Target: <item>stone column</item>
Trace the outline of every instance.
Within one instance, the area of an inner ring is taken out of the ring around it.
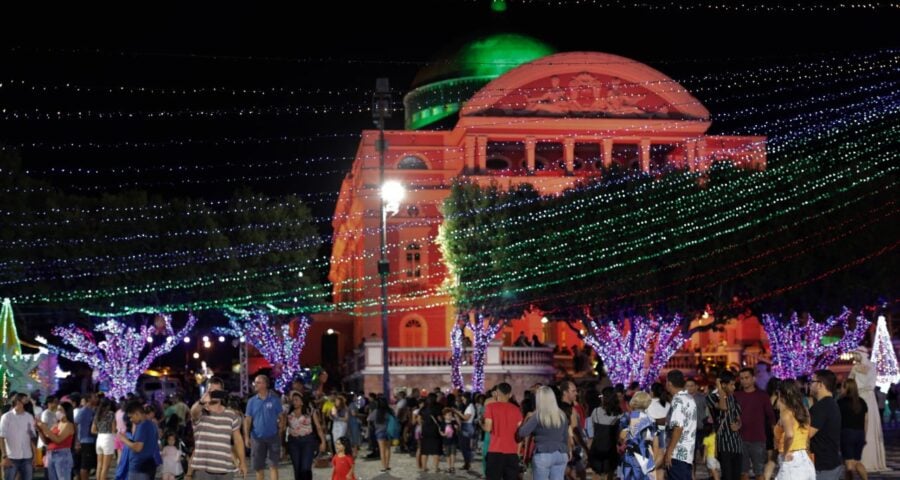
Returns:
[[[536,141],[534,137],[529,136],[525,138],[526,157],[527,172],[530,174],[534,173],[535,169],[535,159]]]
[[[467,136],[465,139],[465,148],[464,152],[465,162],[465,167],[466,173],[470,173],[474,172],[475,168],[475,138],[471,136]]]
[[[609,168],[612,166],[613,144],[613,139],[608,138],[602,140],[602,160],[604,168]]]
[[[572,138],[566,138],[564,141],[564,149],[565,169],[567,175],[571,175],[574,170],[574,154],[575,140]]]
[[[501,365],[501,358],[502,340],[494,339],[488,345],[486,351],[485,363],[485,367],[492,366],[497,366]]]
[[[697,153],[696,151],[697,161],[697,169],[703,171],[707,170],[709,166],[708,163],[708,153],[705,139],[699,139],[696,143]]]
[[[696,168],[696,139],[687,139],[685,142],[686,157],[687,166],[690,171],[694,171]]]
[[[642,139],[640,142],[640,162],[642,172],[647,173],[650,171],[650,140],[646,139]]]
[[[488,140],[486,136],[478,136],[476,145],[477,171],[480,173],[484,173],[487,169],[486,165],[487,157],[487,142]]]

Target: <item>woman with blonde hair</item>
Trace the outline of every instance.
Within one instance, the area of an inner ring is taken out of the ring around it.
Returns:
[[[645,412],[651,403],[651,397],[647,392],[639,391],[632,398],[629,403],[631,411],[622,417],[620,424],[620,440],[624,442],[626,447],[622,462],[623,476],[624,480],[650,480],[651,472],[655,469],[654,452],[658,450],[657,423]]]
[[[533,480],[563,480],[571,448],[572,428],[566,415],[559,407],[554,392],[550,387],[541,386],[535,394],[535,401],[536,407],[534,412],[529,413],[517,431],[517,437],[520,441],[530,435],[534,434],[535,452],[533,459]]]
[[[803,397],[798,385],[795,381],[787,380],[780,384],[777,390],[777,407],[780,414],[778,424],[784,432],[782,440],[775,445],[779,453],[779,470],[775,480],[816,480],[816,472],[811,459],[807,453],[807,446],[809,442],[810,414],[803,402]]]

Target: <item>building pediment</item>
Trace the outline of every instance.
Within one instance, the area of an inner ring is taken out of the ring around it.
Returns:
[[[546,57],[518,67],[484,87],[462,108],[462,116],[580,118],[655,118],[679,120],[707,120],[710,114],[703,105],[675,81],[647,65],[622,57],[600,53],[566,53]]]

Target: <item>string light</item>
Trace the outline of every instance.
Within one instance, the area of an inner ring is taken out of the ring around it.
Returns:
[[[473,392],[482,394],[485,390],[484,368],[486,360],[486,350],[491,341],[495,338],[497,334],[506,324],[506,320],[492,317],[488,317],[479,313],[467,320],[463,319],[473,336],[473,365],[472,388]]]
[[[882,392],[887,392],[892,384],[900,383],[900,368],[898,368],[898,360],[892,344],[890,335],[888,331],[884,315],[879,315],[877,319],[875,335],[871,355],[871,361],[875,368],[876,372],[876,381]]]
[[[852,313],[845,307],[841,315],[829,317],[824,323],[818,323],[809,315],[804,322],[799,320],[796,312],[786,321],[779,316],[764,313],[762,323],[769,340],[772,356],[772,369],[775,376],[782,379],[790,379],[813,374],[817,370],[827,368],[837,360],[840,355],[855,350],[871,323],[862,315],[857,316],[855,324],[852,329],[848,322]],[[840,340],[827,346],[821,340],[832,330],[839,327],[845,332]]]
[[[75,350],[48,345],[50,351],[71,360],[85,363],[96,372],[101,383],[108,382],[109,386],[108,396],[116,400],[122,399],[129,393],[135,391],[139,376],[148,369],[156,358],[171,351],[175,345],[175,338],[182,337],[193,328],[197,321],[195,316],[189,315],[185,326],[176,333],[172,330],[171,316],[167,314],[160,314],[163,321],[163,329],[145,324],[136,329],[119,320],[109,319],[96,325],[93,332],[74,324],[54,327],[52,332]],[[148,344],[146,339],[154,335],[166,335],[166,340],[150,349],[141,359],[141,356]],[[103,339],[98,341],[93,333],[103,334]]]
[[[460,370],[463,357],[463,344],[462,340],[463,334],[463,329],[462,322],[457,321],[452,328],[450,334],[451,358],[451,384],[454,389],[462,391],[464,388],[464,384]]]
[[[294,379],[301,370],[300,356],[305,345],[307,335],[311,321],[308,317],[302,316],[290,322],[296,324],[295,329],[289,324],[276,326],[274,320],[267,313],[260,311],[246,312],[239,320],[233,317],[229,319],[230,328],[220,328],[213,330],[218,333],[231,336],[249,341],[273,367],[273,374],[276,378],[275,389],[283,394],[289,390]]]
[[[661,316],[646,318],[638,316],[618,322],[608,319],[587,319],[584,323],[590,334],[579,335],[586,345],[590,346],[601,358],[612,383],[628,385],[632,382],[638,382],[641,388],[645,390],[653,383],[657,381],[662,368],[687,340],[681,329],[682,320],[680,315],[666,319]]]

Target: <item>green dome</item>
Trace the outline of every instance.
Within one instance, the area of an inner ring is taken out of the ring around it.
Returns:
[[[531,37],[509,33],[503,33],[481,38],[467,43],[452,55],[443,60],[439,59],[418,73],[413,83],[413,87],[417,87],[404,97],[406,129],[418,129],[434,123],[458,112],[461,105],[482,87],[497,77],[518,66],[554,53],[554,49],[545,43]]]

